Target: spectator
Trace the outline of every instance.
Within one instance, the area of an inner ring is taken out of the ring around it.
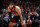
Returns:
[[[40,27],[40,23],[39,26]]]
[[[2,13],[1,18],[2,21],[4,19],[4,15]]]
[[[38,27],[39,23],[38,18],[36,18],[35,23],[35,27]]]
[[[1,19],[1,13],[0,15],[0,21]]]
[[[2,4],[1,5],[4,5],[0,7],[1,10],[0,10],[0,21],[1,21],[1,26],[3,26],[4,25],[5,26],[6,24],[3,23],[7,23],[8,20],[9,20],[9,18],[11,19],[11,16],[12,16],[12,18],[15,16],[13,15],[14,13],[13,12],[11,13],[11,7],[10,10],[7,9],[8,5],[10,6],[9,4],[14,4],[20,7],[23,17],[23,20],[28,20],[26,22],[27,23],[27,27],[30,25],[31,26],[32,23],[32,27],[38,27],[39,26],[40,27],[40,2],[38,1],[36,2],[36,1],[32,1],[30,2],[29,0],[10,0],[10,1],[9,0],[3,0],[3,1],[1,1]],[[4,17],[4,15],[6,16]],[[6,15],[9,14],[9,15]],[[26,12],[24,13],[24,12]],[[8,16],[10,16],[8,17]],[[25,17],[27,17],[25,18]],[[3,20],[3,19],[5,19]],[[25,23],[25,21],[24,22]],[[19,26],[21,25],[21,24]],[[9,2],[8,2],[9,1]],[[2,7],[2,8],[1,8]],[[11,14],[12,14],[12,15]],[[6,19],[7,18],[7,19]]]
[[[26,27],[26,17],[25,20],[23,20],[24,27]]]
[[[23,18],[24,21],[25,18],[24,9],[22,8],[21,10]]]
[[[2,9],[3,14],[5,14],[6,9]]]
[[[30,18],[30,14],[28,14],[28,18]]]
[[[33,16],[32,21],[32,27],[35,27],[35,21]]]
[[[29,18],[28,17],[27,23],[27,27],[31,27],[32,23],[32,20]]]
[[[9,18],[6,13],[4,19],[7,23],[9,19]]]

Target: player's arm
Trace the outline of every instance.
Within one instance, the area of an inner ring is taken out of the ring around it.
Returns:
[[[8,10],[9,12],[9,8],[8,6]]]
[[[22,24],[23,22],[23,20],[20,8],[17,6],[16,5],[16,10],[18,13],[20,17],[21,21]]]
[[[8,12],[11,12],[10,8],[8,6]]]
[[[11,11],[10,8],[14,7],[12,6],[14,5],[9,5],[8,8],[9,13]]]

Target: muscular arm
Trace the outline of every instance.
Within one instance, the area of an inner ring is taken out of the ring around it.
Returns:
[[[12,11],[10,10],[8,6],[8,12]]]
[[[16,5],[16,9],[15,9],[18,13],[20,17],[21,21],[22,24],[23,22],[23,20],[20,8],[17,6]]]
[[[11,10],[10,10],[13,6],[14,5],[9,5],[8,7],[8,11],[11,12]]]

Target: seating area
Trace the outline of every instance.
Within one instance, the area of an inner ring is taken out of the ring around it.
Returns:
[[[8,25],[10,22],[9,14],[8,10],[8,6],[11,4],[13,4],[19,6],[23,17],[23,21],[24,19],[26,23],[26,27],[40,27],[40,1],[38,0],[39,1],[33,0],[34,1],[30,0],[2,0],[4,1],[1,0],[0,5],[1,3],[0,8],[0,23],[1,27],[5,27],[3,26],[8,27]],[[19,26],[21,26],[20,23]],[[12,16],[12,15],[11,14],[11,16]],[[5,19],[6,18],[8,19]],[[7,20],[7,21],[6,22],[6,20]]]

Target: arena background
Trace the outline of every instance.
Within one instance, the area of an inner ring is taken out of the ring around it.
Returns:
[[[25,20],[26,21],[26,25],[27,27],[29,26],[29,27],[40,27],[40,0],[0,0],[0,24],[1,26],[0,27],[4,27],[5,26],[5,27],[8,27],[8,23],[4,21],[5,13],[7,13],[8,11],[6,11],[9,5],[9,4],[13,4],[19,6],[21,10],[22,13],[22,16],[23,16],[23,20]],[[27,24],[27,21],[30,18],[31,22],[30,25],[29,24]],[[31,23],[33,23],[31,24]],[[5,24],[4,24],[5,23]],[[7,23],[7,24],[6,23]],[[6,25],[6,26],[5,25]]]

